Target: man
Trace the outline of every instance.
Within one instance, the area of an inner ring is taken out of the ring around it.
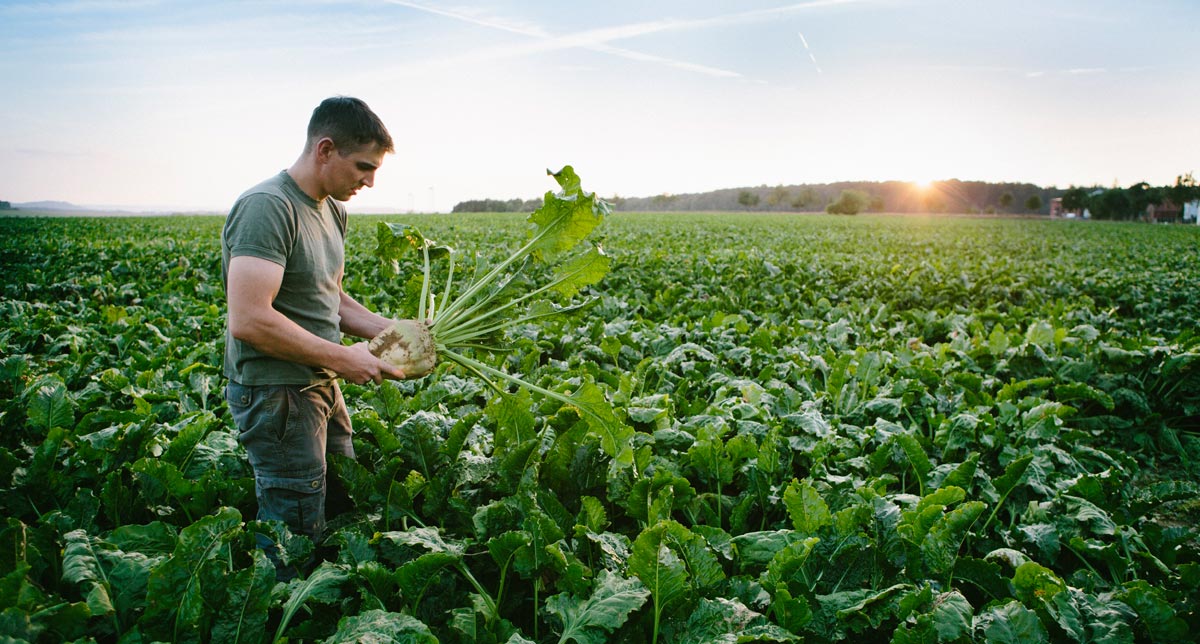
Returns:
[[[280,519],[293,531],[319,541],[324,530],[326,498],[345,497],[336,477],[327,477],[326,454],[335,453],[353,457],[350,420],[336,377],[359,383],[405,378],[405,373],[372,355],[366,342],[342,345],[342,333],[369,339],[395,322],[373,313],[342,290],[347,213],[342,203],[364,187],[371,187],[384,155],[394,151],[393,141],[379,118],[359,98],[335,97],[324,101],[313,111],[303,152],[291,167],[242,194],[233,207],[222,231],[222,261],[228,308],[224,373],[229,380],[225,395],[254,472],[259,520]],[[275,547],[262,543],[274,560]],[[294,571],[280,571],[282,577],[294,575]]]

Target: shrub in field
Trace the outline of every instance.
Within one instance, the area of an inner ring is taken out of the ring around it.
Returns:
[[[856,190],[843,190],[837,199],[826,207],[826,212],[832,214],[855,215],[860,213],[866,210],[871,200],[869,195],[864,192]]]

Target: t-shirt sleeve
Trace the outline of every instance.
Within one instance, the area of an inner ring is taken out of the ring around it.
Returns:
[[[265,193],[255,193],[243,197],[232,210],[227,223],[225,240],[231,257],[250,256],[268,260],[285,267],[296,236],[295,222],[285,202],[279,197]]]

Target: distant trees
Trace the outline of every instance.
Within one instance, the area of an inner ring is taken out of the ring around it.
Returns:
[[[791,193],[781,185],[775,187],[767,197],[767,205],[772,208],[776,208],[782,204],[787,204]]]
[[[865,210],[870,202],[870,195],[860,190],[843,190],[836,201],[830,204],[826,208],[826,212],[833,214],[855,215]]]
[[[1127,219],[1132,219],[1136,217],[1136,213],[1133,207],[1133,201],[1127,191],[1119,188],[1113,188],[1096,195],[1090,196],[1088,200],[1088,209],[1094,218],[1106,220]]]
[[[999,201],[999,205],[1002,210],[1007,210],[1012,204],[1014,200],[1014,197],[1012,193],[1006,191],[1000,196]]]
[[[811,188],[803,188],[799,193],[796,198],[792,200],[791,205],[793,209],[801,209],[814,204],[819,203],[820,198],[816,191]]]
[[[11,210],[13,209],[10,202],[6,201],[0,201],[0,210]]]
[[[1088,191],[1081,187],[1071,187],[1062,195],[1062,206],[1065,212],[1082,212],[1087,206],[1089,196]]]
[[[460,202],[453,207],[451,213],[494,212],[524,212],[536,210],[542,203],[538,200],[523,200],[514,198],[507,200],[488,199],[476,200],[471,200]]]
[[[1136,216],[1146,212],[1147,208],[1153,205],[1157,205],[1163,203],[1167,197],[1164,189],[1152,187],[1147,182],[1139,182],[1126,190],[1131,210]]]
[[[1191,172],[1177,177],[1175,185],[1157,187],[1141,181],[1126,188],[1116,187],[1088,192],[1082,188],[1072,188],[1063,195],[1063,210],[1072,211],[1087,210],[1093,218],[1108,220],[1131,220],[1145,217],[1151,209],[1169,203],[1179,207],[1195,199],[1200,199],[1200,188]]]
[[[1175,185],[1154,187],[1142,182],[1126,188],[1101,189],[1081,186],[1062,189],[1025,183],[996,183],[949,179],[918,191],[909,181],[870,182],[866,181],[771,186],[763,185],[681,194],[661,194],[642,197],[612,197],[610,201],[616,210],[633,212],[756,211],[788,212],[825,210],[828,205],[835,211],[914,213],[995,213],[1041,212],[1049,200],[1062,197],[1063,210],[1070,212],[1088,211],[1097,218],[1128,219],[1144,217],[1147,207],[1168,201],[1181,205],[1200,198],[1200,185],[1192,173],[1176,177]],[[486,199],[459,203],[452,212],[511,211],[529,212],[540,206],[540,200],[499,200]],[[853,190],[864,199],[842,196]],[[1114,190],[1122,194],[1104,195]]]
[[[669,208],[676,200],[676,196],[665,193],[653,196],[652,201],[656,207],[664,210]]]
[[[1161,222],[1164,212],[1160,207],[1169,204],[1182,208],[1184,204],[1200,198],[1200,188],[1191,172],[1177,177],[1174,186],[1153,186],[1143,181],[1124,188],[1117,186],[1107,189],[1072,186],[1061,194],[1062,211],[1069,213],[1083,213],[1095,219],[1114,220],[1134,220],[1152,216]],[[1164,210],[1169,218],[1171,209]]]
[[[1193,174],[1190,172],[1184,175],[1177,176],[1176,181],[1174,185],[1164,190],[1168,199],[1172,202],[1178,205],[1182,205],[1198,199],[1200,199],[1200,186]]]
[[[622,211],[772,211],[776,212],[823,211],[828,204],[836,201],[843,190],[858,190],[871,196],[864,211],[905,213],[926,212],[963,213],[972,208],[998,210],[997,200],[1002,191],[1013,194],[1010,213],[1034,194],[1040,195],[1043,201],[1060,196],[1064,191],[1025,183],[997,183],[951,179],[937,182],[929,189],[918,191],[908,181],[859,181],[813,184],[794,184],[745,186],[704,192],[671,195],[669,199],[664,196],[627,197],[616,208]],[[759,201],[754,204],[753,197],[758,195]]]

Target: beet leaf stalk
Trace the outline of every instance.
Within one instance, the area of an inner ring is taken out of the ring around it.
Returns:
[[[478,266],[464,286],[456,284],[455,251],[423,236],[416,228],[402,224],[379,223],[375,255],[398,271],[398,259],[415,248],[421,255],[424,271],[415,320],[402,320],[370,341],[371,350],[379,357],[401,368],[411,378],[429,373],[440,359],[456,363],[501,392],[505,391],[497,381],[512,383],[576,408],[609,430],[619,422],[594,385],[585,385],[571,397],[537,385],[466,354],[475,351],[497,353],[506,351],[504,339],[508,329],[579,309],[592,300],[573,301],[582,289],[597,283],[609,271],[610,259],[598,245],[584,240],[611,210],[607,203],[581,188],[580,180],[570,165],[551,173],[562,190],[545,194],[543,205],[529,216],[529,239],[509,257],[490,267]],[[440,294],[432,290],[431,260],[448,258],[446,283]],[[551,267],[553,272],[545,284],[535,285],[531,267]]]

